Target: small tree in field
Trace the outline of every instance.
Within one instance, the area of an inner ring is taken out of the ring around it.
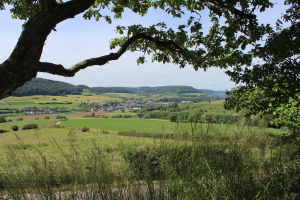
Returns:
[[[81,129],[82,132],[86,132],[89,131],[89,127],[88,129],[86,126]]]
[[[11,125],[11,129],[14,131],[18,131],[19,127],[17,125],[13,125],[12,127]]]
[[[28,124],[23,126],[22,129],[22,130],[33,129],[37,129],[38,127],[38,125],[33,123],[32,124]]]
[[[173,114],[170,114],[168,117],[168,118],[170,121],[171,122],[176,122],[177,120],[177,115]]]
[[[0,116],[0,123],[7,122],[7,120],[2,116]]]

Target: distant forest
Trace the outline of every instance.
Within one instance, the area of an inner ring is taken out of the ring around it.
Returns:
[[[69,94],[79,95],[83,92],[83,88],[67,83],[63,82],[39,78],[35,78],[30,81],[26,83],[21,87],[14,91],[11,96],[20,96],[41,95],[52,95],[56,96],[63,95],[71,95]]]
[[[96,87],[90,88],[91,93],[92,92],[99,93],[138,93],[136,94],[143,93],[161,94],[166,93],[179,93],[177,94],[184,93],[202,93],[202,91],[189,86],[162,86],[158,87],[140,87],[136,88],[130,87]]]
[[[147,95],[148,94],[159,94],[174,93],[178,94],[191,93],[202,93],[213,94],[222,96],[225,95],[225,91],[219,91],[196,89],[190,86],[171,86],[149,87],[136,87],[138,88],[130,87],[89,87],[84,85],[80,85],[76,86],[68,83],[39,78],[35,78],[30,81],[26,83],[21,87],[14,91],[11,96],[19,96],[42,95],[53,95],[57,96],[62,95],[80,95],[83,91],[83,89],[86,89],[93,93],[99,94],[104,93],[130,93]]]

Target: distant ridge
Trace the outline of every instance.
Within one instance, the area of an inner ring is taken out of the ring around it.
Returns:
[[[11,96],[21,96],[42,95],[56,95],[54,96],[62,95],[66,95],[75,94],[79,95],[83,92],[83,88],[67,83],[63,82],[50,80],[41,78],[35,78],[30,81],[25,83],[24,85],[13,92]]]
[[[40,78],[35,78],[30,81],[26,83],[21,87],[14,91],[11,96],[20,96],[43,95],[69,95],[73,94],[74,95],[78,95],[82,93],[83,89],[86,89],[93,93],[135,93],[139,94],[146,93],[158,94],[171,93],[181,94],[188,93],[202,93],[213,94],[222,96],[226,94],[225,91],[218,91],[203,89],[196,89],[190,86],[166,86],[150,87],[146,86],[140,87],[89,87],[84,85],[80,85],[76,86],[68,83],[46,79]]]
[[[202,91],[194,88],[190,86],[164,86],[152,87],[148,87],[142,86],[144,87],[92,87],[89,89],[93,92],[100,93],[150,93],[154,94],[169,93],[202,93]]]

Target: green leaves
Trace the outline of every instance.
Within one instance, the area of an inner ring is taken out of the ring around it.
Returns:
[[[300,65],[299,61],[300,51],[300,40],[299,36],[300,24],[300,15],[295,14],[292,9],[299,8],[299,2],[293,1],[288,1],[293,3],[284,16],[286,20],[291,20],[291,26],[284,29],[281,26],[282,22],[278,21],[277,24],[277,32],[270,31],[268,26],[264,28],[270,33],[264,46],[260,45],[256,45],[253,51],[253,55],[262,59],[263,63],[255,65],[251,68],[235,69],[226,72],[236,84],[243,83],[243,85],[229,92],[226,101],[226,108],[231,109],[236,108],[237,110],[246,109],[248,114],[256,114],[261,113],[267,115],[273,115],[273,124],[285,124],[289,126],[294,133],[299,133],[300,127],[300,92],[299,94],[300,83],[299,79],[300,75]],[[243,37],[241,41],[247,41]],[[244,47],[242,43],[242,48]]]

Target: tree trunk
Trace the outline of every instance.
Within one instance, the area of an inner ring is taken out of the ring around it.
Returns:
[[[47,10],[43,9],[27,21],[24,27],[16,46],[8,59],[0,65],[0,99],[7,97],[15,90],[22,85],[36,76],[39,69],[40,59],[45,42],[48,36],[57,24],[69,18],[74,18],[74,16],[88,9],[93,4],[95,0],[73,0],[62,4],[57,4],[54,8],[52,4]]]

